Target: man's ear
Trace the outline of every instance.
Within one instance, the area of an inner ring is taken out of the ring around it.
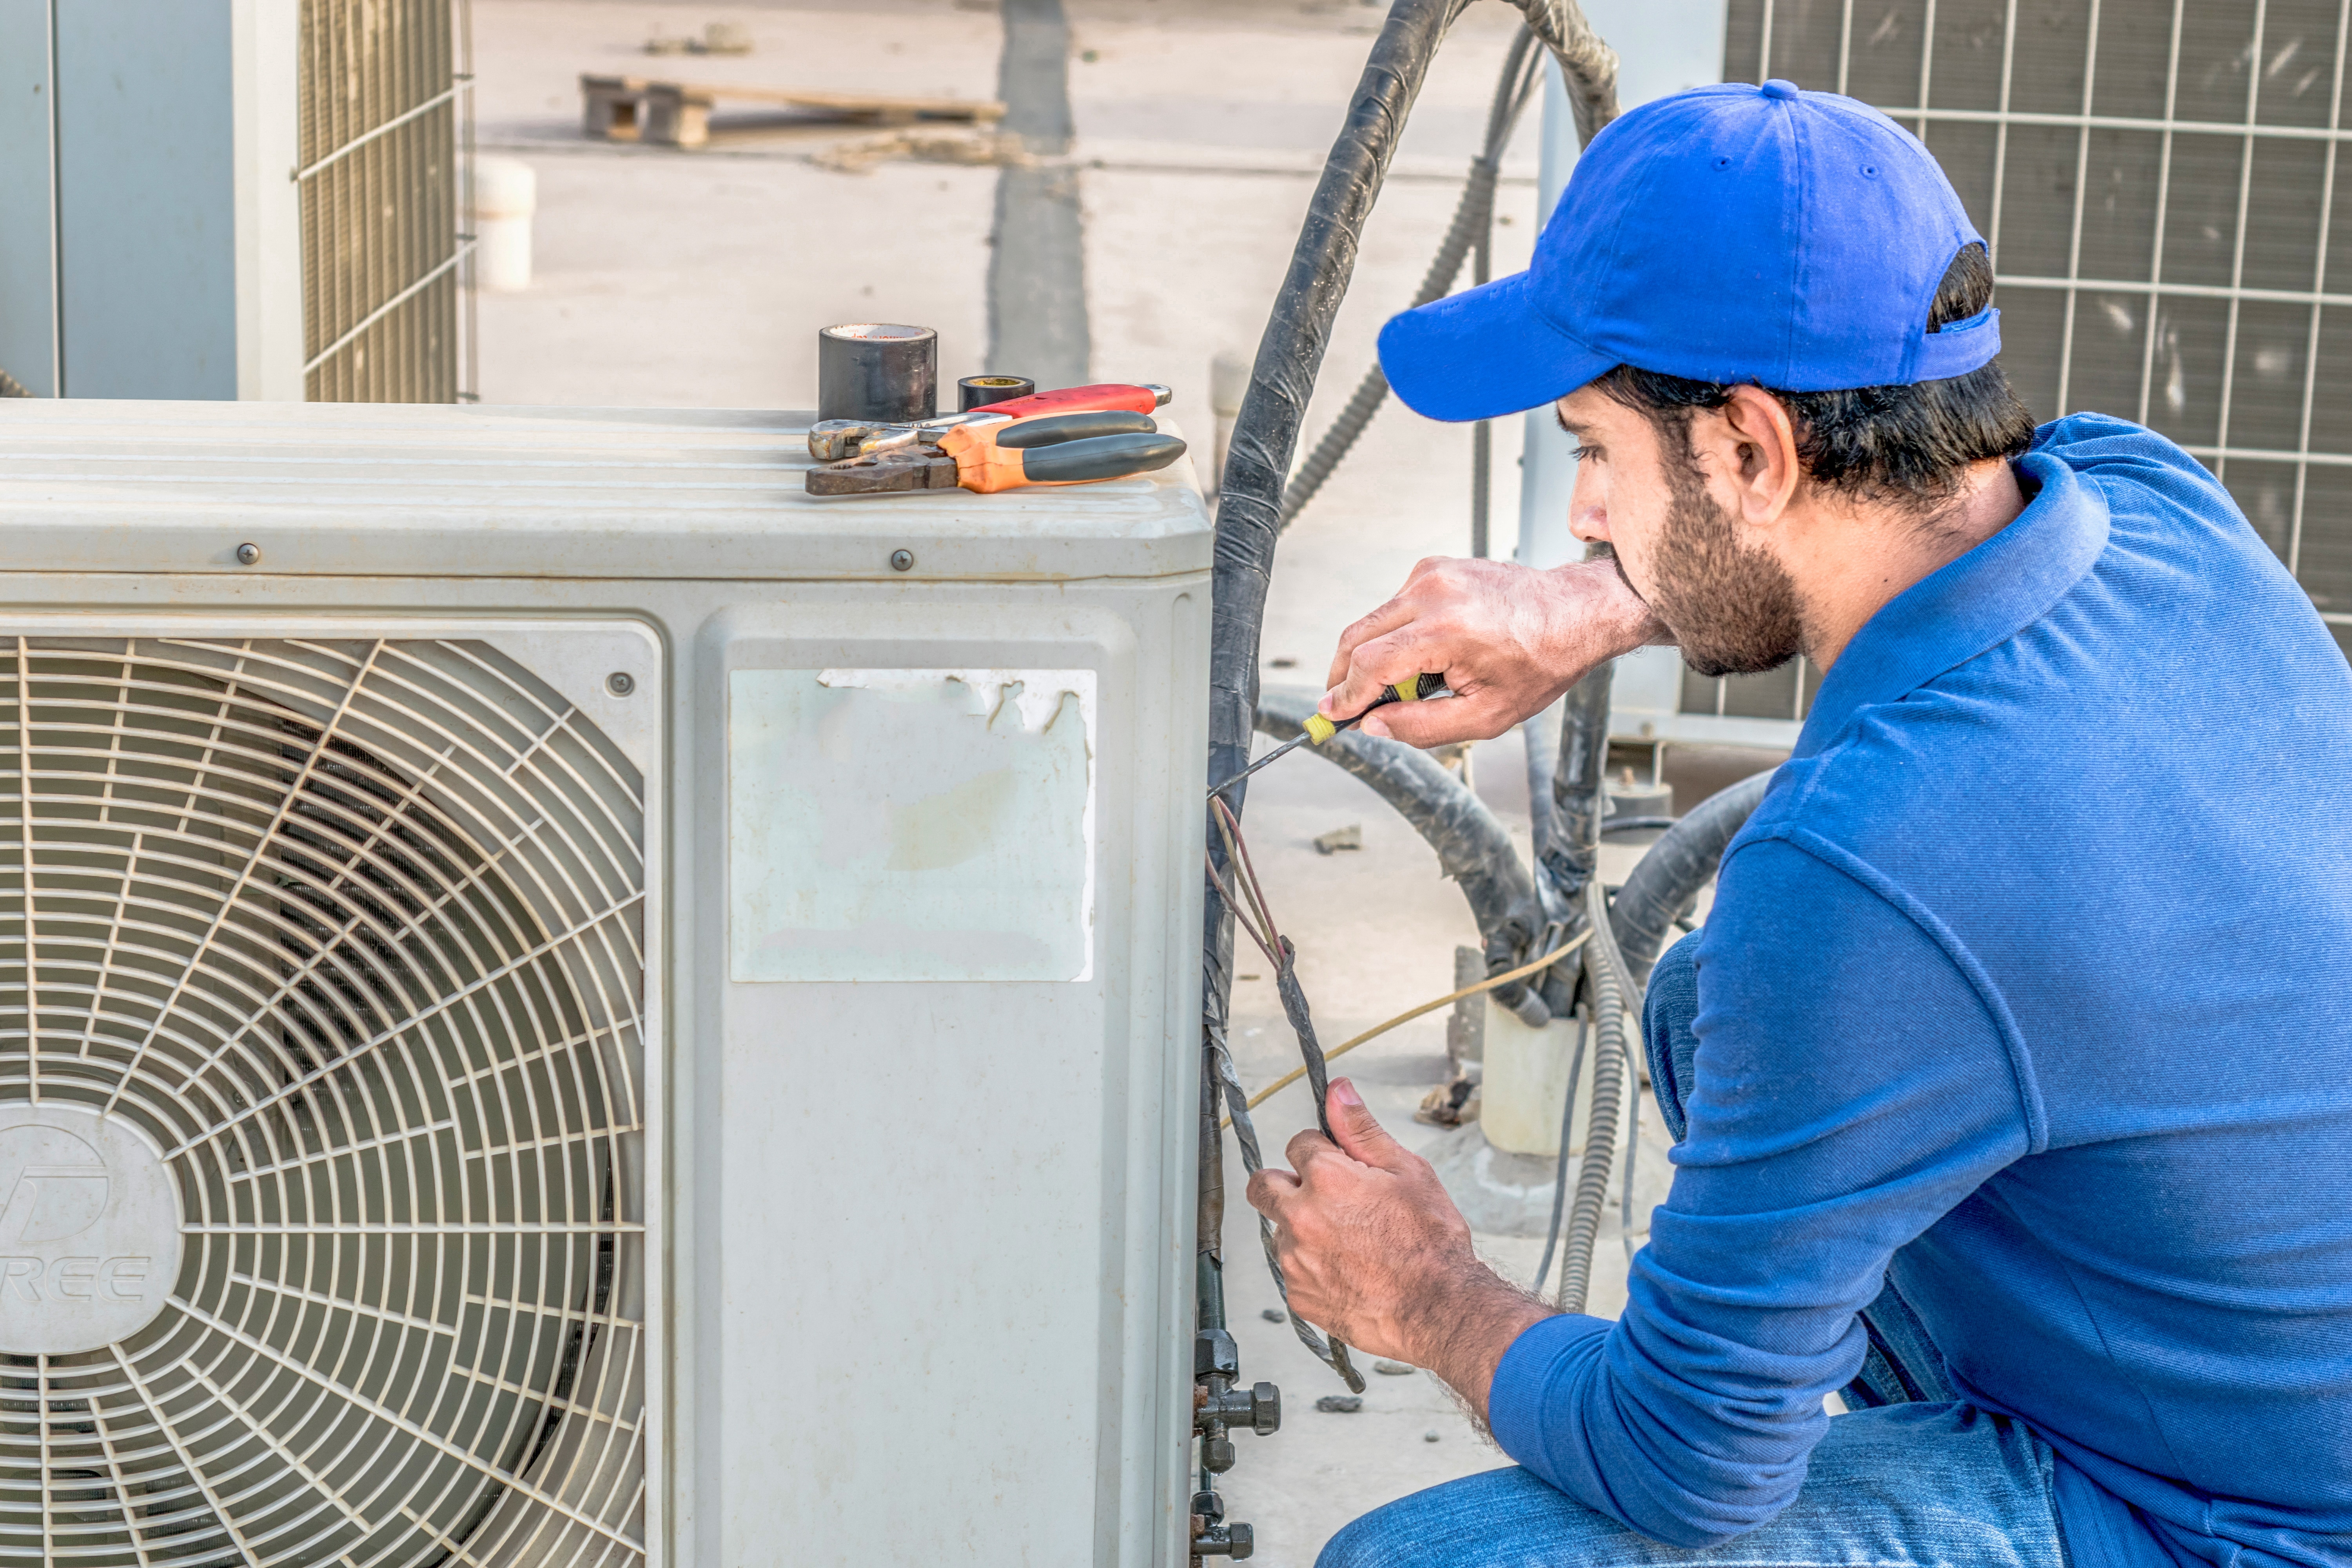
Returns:
[[[1694,430],[1694,437],[1715,446],[1709,468],[1730,491],[1729,508],[1742,521],[1765,526],[1778,521],[1796,493],[1802,476],[1792,422],[1783,403],[1757,386],[1743,384],[1731,387],[1729,401],[1717,412],[1718,417]]]

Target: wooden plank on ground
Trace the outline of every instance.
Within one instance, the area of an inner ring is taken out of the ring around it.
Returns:
[[[904,97],[718,84],[689,84],[634,77],[582,74],[583,133],[591,139],[645,142],[691,148],[706,144],[710,135],[709,115],[717,101],[729,100],[801,110],[813,119],[886,125],[942,121],[985,124],[1000,121],[1006,110],[1003,102],[930,97]]]

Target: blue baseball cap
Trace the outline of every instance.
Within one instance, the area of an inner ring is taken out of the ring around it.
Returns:
[[[1927,332],[1927,314],[1946,270],[1962,247],[1981,242],[1949,181],[1922,142],[1866,104],[1779,80],[1702,87],[1634,108],[1601,132],[1585,149],[1526,270],[1391,318],[1379,336],[1380,361],[1391,384],[1408,406],[1436,420],[1478,420],[1545,405],[1622,363],[1688,379],[1806,392],[1915,383],[1963,375],[2000,353],[1997,310]]]

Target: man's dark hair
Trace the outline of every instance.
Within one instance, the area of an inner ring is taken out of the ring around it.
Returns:
[[[1964,468],[1977,462],[2022,456],[2033,437],[2033,422],[1996,360],[1959,377],[1906,384],[1804,393],[1766,389],[1788,409],[1796,433],[1799,458],[1811,480],[1859,500],[1895,506],[1923,521],[1930,519],[1956,495]],[[1730,397],[1728,386],[1619,365],[1593,384],[1618,403],[1646,414],[1664,437],[1679,445],[1681,461],[1691,462],[1690,411],[1722,408]],[[1977,316],[1990,301],[1994,277],[1984,246],[1973,242],[1958,252],[1940,282],[1926,323],[1929,331]]]

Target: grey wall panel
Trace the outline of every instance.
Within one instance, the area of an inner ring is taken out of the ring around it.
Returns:
[[[58,7],[56,41],[65,391],[76,397],[235,398],[237,395],[232,11],[229,0],[74,0]]]
[[[54,251],[49,18],[52,0],[0,0],[0,367],[37,395],[56,395],[57,324],[53,273]]]

